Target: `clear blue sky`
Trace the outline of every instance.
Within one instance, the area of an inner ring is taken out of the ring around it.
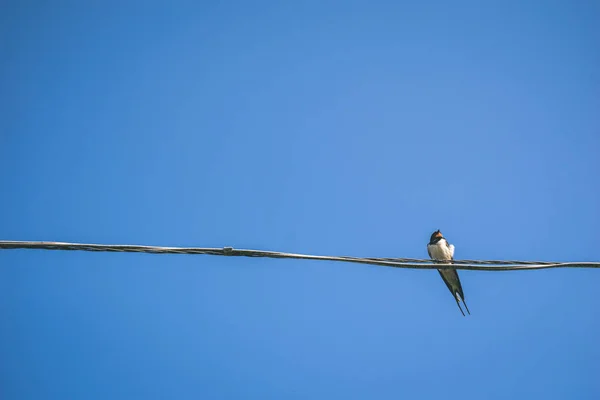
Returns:
[[[600,26],[600,7],[596,1],[444,1],[168,2],[172,5],[122,1],[93,6],[77,2],[2,1],[0,20],[0,239],[243,248],[335,255],[426,258],[429,235],[438,228],[456,245],[456,258],[598,261],[600,212]],[[599,270],[555,270],[524,272],[460,272],[472,317],[463,318],[437,272],[306,261],[184,256],[9,250],[0,252],[0,398],[4,399],[529,399],[599,399]]]

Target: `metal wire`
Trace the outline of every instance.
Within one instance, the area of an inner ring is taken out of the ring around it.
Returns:
[[[493,271],[527,270],[557,268],[600,268],[600,262],[562,262],[479,260],[454,260],[452,264],[435,263],[427,259],[399,258],[365,258],[345,256],[324,256],[288,253],[281,252],[241,249],[235,249],[231,247],[217,248],[177,247],[168,247],[133,245],[111,245],[29,241],[0,241],[0,249],[33,249],[79,251],[108,252],[124,252],[162,254],[198,254],[224,256],[233,256],[300,259],[345,262],[365,264],[399,268],[422,269],[445,269]]]

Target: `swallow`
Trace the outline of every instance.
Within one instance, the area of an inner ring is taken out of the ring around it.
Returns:
[[[443,236],[439,229],[431,235],[430,240],[427,246],[427,250],[430,258],[435,262],[446,263],[451,263],[454,258],[454,253],[455,247],[449,243]],[[449,269],[441,270],[437,270],[455,299],[462,314],[465,315],[460,304],[461,300],[470,316],[470,312],[465,301],[461,283],[456,269]]]

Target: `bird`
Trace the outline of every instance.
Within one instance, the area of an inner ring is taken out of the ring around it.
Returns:
[[[454,258],[455,247],[449,243],[443,236],[440,230],[436,230],[431,236],[427,248],[429,256],[434,262],[451,263]],[[470,312],[466,304],[463,291],[457,270],[453,269],[449,269],[441,270],[437,270],[455,299],[458,306],[463,316],[466,316],[460,304],[461,300],[470,316]]]

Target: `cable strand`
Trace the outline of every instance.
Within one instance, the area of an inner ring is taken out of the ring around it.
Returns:
[[[408,258],[368,258],[345,256],[325,256],[289,253],[259,250],[241,249],[235,249],[231,247],[217,248],[145,246],[141,245],[111,245],[34,241],[0,241],[0,249],[33,249],[71,251],[116,252],[162,254],[180,254],[251,257],[301,259],[309,260],[346,262],[398,268],[421,269],[448,269],[486,271],[501,271],[547,269],[552,268],[600,268],[600,262],[564,262],[497,260],[453,260],[453,264],[433,264],[432,260]]]

